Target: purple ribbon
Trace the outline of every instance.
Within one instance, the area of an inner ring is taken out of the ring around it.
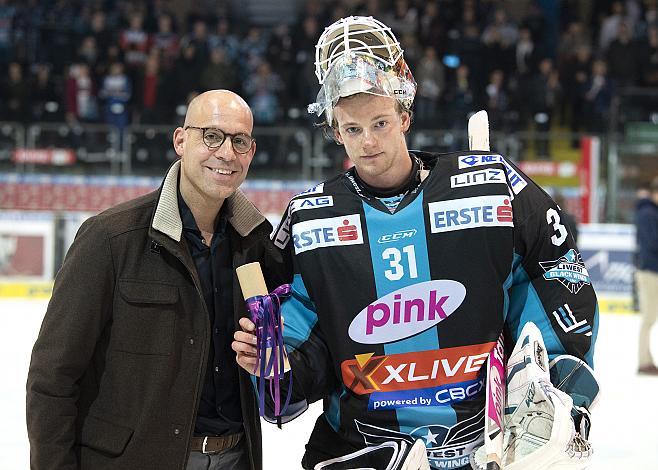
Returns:
[[[292,370],[290,372],[287,397],[282,408],[281,401],[280,383],[284,375],[285,369],[284,361],[287,356],[283,338],[283,328],[280,309],[281,301],[290,296],[292,288],[288,283],[278,287],[268,295],[251,297],[246,300],[251,320],[255,325],[255,331],[257,339],[257,363],[254,370],[254,374],[258,371],[259,408],[260,416],[264,416],[265,392],[265,381],[269,379],[269,391],[274,403],[274,412],[276,417],[280,417],[287,408],[290,400],[292,388]],[[269,361],[267,355],[268,349],[270,352]],[[272,379],[268,378],[272,373]]]

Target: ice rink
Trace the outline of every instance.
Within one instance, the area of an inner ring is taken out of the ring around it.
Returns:
[[[658,423],[658,378],[636,376],[636,346],[639,321],[635,315],[616,315],[602,314],[595,360],[595,369],[601,383],[602,395],[597,408],[593,409],[593,428],[591,439],[595,448],[595,460],[590,468],[598,470],[649,470],[658,469],[658,449],[655,430]],[[0,300],[0,344],[1,376],[5,384],[0,389],[0,416],[2,420],[0,435],[0,470],[21,470],[29,468],[29,451],[25,423],[25,384],[31,349],[45,311],[46,300]],[[298,469],[305,444],[320,409],[317,403],[299,419],[280,430],[271,425],[264,424],[264,470]],[[658,346],[658,333],[654,332],[654,345]]]

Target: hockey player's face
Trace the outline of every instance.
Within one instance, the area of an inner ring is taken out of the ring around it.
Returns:
[[[243,101],[231,93],[210,92],[196,98],[201,102],[191,104],[186,119],[184,128],[178,128],[174,134],[174,147],[181,158],[181,190],[184,196],[190,192],[206,201],[219,201],[231,196],[244,180],[255,151],[255,141],[246,153],[237,152],[231,136],[251,136],[253,120],[250,110]],[[217,146],[221,139],[223,133],[225,137],[221,145]]]
[[[337,125],[335,132],[336,139],[344,145],[348,156],[354,164],[359,175],[367,184],[379,188],[393,188],[403,183],[409,175],[412,165],[409,157],[404,134],[409,128],[410,118],[408,113],[400,113],[393,98],[362,93],[348,98],[341,99],[333,110]]]

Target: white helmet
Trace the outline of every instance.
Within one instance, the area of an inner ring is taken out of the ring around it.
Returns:
[[[337,21],[325,29],[316,46],[315,72],[321,86],[315,103],[310,104],[308,108],[309,113],[316,113],[319,117],[323,112],[327,112],[327,122],[331,122],[333,108],[340,98],[363,92],[383,96],[388,96],[398,99],[406,110],[410,110],[416,91],[416,83],[403,58],[403,50],[390,28],[372,17],[361,17],[351,16]]]

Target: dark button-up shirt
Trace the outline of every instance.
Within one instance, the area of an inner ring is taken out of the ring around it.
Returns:
[[[184,234],[192,257],[195,263],[209,317],[211,336],[206,372],[197,415],[194,435],[199,436],[206,436],[230,434],[241,431],[243,427],[243,419],[241,411],[237,364],[231,346],[234,330],[232,290],[233,290],[233,274],[230,241],[227,231],[227,220],[224,209],[220,210],[215,226],[210,246],[207,246],[189,208],[179,193],[178,199]]]

